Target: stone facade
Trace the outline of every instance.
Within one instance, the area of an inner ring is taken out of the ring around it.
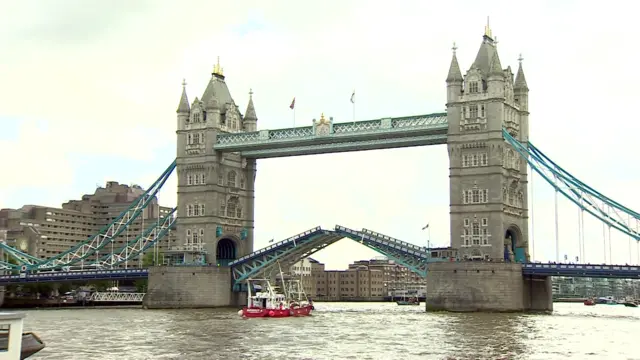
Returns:
[[[522,278],[522,264],[512,263],[484,262],[451,262],[447,263],[435,263],[430,265],[427,282],[426,311],[437,311],[472,312],[477,311],[518,312],[531,310],[542,311],[551,311],[553,307],[550,277],[537,279]]]
[[[146,308],[197,308],[222,307],[234,305],[235,300],[231,292],[231,276],[229,267],[182,266],[180,267],[153,267],[149,268],[148,289],[143,302]]]
[[[196,98],[190,105],[184,87],[177,113],[177,164],[178,182],[177,243],[189,246],[204,247],[206,259],[204,263],[223,265],[253,251],[254,205],[254,187],[256,171],[255,160],[241,158],[238,153],[220,153],[213,150],[217,134],[223,132],[256,131],[257,119],[252,99],[250,98],[246,114],[242,115],[230,94],[220,67],[217,65],[201,99]]]
[[[454,48],[454,52],[447,80],[448,151],[450,160],[450,216],[451,246],[459,250],[461,258],[521,261],[528,258],[528,193],[527,164],[503,138],[502,129],[506,128],[519,141],[528,141],[528,90],[521,63],[515,78],[510,66],[503,70],[498,54],[497,43],[492,39],[491,31],[487,28],[476,58],[466,74],[462,76]]]

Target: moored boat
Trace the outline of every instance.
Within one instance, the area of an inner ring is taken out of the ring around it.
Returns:
[[[637,302],[627,301],[623,303],[624,306],[629,307],[638,307],[638,303]]]
[[[596,305],[596,302],[592,299],[588,299],[584,300],[584,305],[588,306],[592,306]]]
[[[310,315],[314,305],[310,302],[288,297],[284,294],[278,293],[276,288],[266,279],[250,279],[247,283],[248,287],[247,304],[243,309],[239,311],[239,315],[248,318],[270,317],[275,318],[298,316],[306,316]]]
[[[417,297],[409,297],[411,298],[396,301],[397,305],[405,306],[406,305],[420,305],[420,302]]]
[[[4,355],[3,359],[9,359],[14,360],[21,359],[26,359],[45,348],[45,344],[35,333],[29,332],[23,332],[21,336],[14,336],[22,332],[24,314],[18,313],[0,313],[0,352]]]

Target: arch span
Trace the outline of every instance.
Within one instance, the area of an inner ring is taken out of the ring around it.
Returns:
[[[517,225],[513,224],[506,229],[504,236],[504,260],[514,262],[526,262],[526,251],[521,230]]]
[[[225,237],[218,240],[216,248],[216,261],[218,266],[228,266],[229,263],[237,259],[237,247],[235,241],[227,237]]]

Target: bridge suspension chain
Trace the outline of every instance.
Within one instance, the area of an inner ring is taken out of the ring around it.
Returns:
[[[71,265],[84,260],[114,241],[142,212],[151,202],[167,180],[174,170],[176,166],[175,159],[172,163],[152,185],[148,190],[135,201],[113,221],[102,229],[90,239],[61,254],[45,260],[42,262],[29,266],[30,269],[53,269]]]
[[[553,162],[531,143],[523,144],[511,136],[507,131],[503,130],[504,138],[529,165],[535,171],[543,177],[553,188],[580,208],[598,219],[608,226],[612,227],[640,242],[640,232],[638,232],[637,225],[640,220],[640,214],[603,195],[576,178]]]
[[[148,248],[165,236],[176,221],[175,213],[177,208],[173,208],[167,215],[158,222],[154,222],[152,226],[148,227],[143,234],[139,235],[124,246],[113,253],[105,255],[99,260],[93,263],[98,268],[107,268],[116,266],[124,262],[135,258],[144,252]]]

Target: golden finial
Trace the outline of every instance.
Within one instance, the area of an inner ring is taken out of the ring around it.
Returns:
[[[222,76],[223,74],[223,69],[220,65],[219,56],[217,58],[217,62],[215,66],[214,65],[213,73],[214,75],[218,75]]]
[[[487,16],[487,23],[485,27],[485,33],[484,35],[492,39],[492,32],[490,28],[489,16]]]
[[[323,124],[327,122],[325,118],[324,113],[323,114],[322,112],[321,117],[319,121],[320,124]]]

